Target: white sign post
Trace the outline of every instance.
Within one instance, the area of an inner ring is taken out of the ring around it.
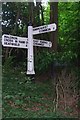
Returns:
[[[33,27],[32,26],[28,26],[28,59],[27,70],[27,74],[35,74],[34,69],[34,63],[33,50],[33,34],[32,36],[33,31]]]
[[[28,26],[28,38],[21,37],[10,35],[6,35],[5,33],[2,37],[2,45],[6,47],[10,47],[21,48],[27,48],[28,49],[28,53],[27,64],[28,62],[27,67],[27,74],[30,75],[34,75],[35,74],[34,67],[34,57],[33,50],[33,46],[46,47],[51,47],[52,45],[53,44],[49,41],[41,40],[33,39],[33,35],[45,33],[55,31],[56,29],[56,24],[54,23],[52,24],[46,25],[33,28],[30,24],[30,26]]]

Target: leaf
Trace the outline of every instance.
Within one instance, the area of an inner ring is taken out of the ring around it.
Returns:
[[[17,105],[19,105],[23,104],[23,101],[21,100],[16,100],[15,103]]]
[[[6,99],[14,98],[15,97],[11,95],[7,95],[3,98]]]

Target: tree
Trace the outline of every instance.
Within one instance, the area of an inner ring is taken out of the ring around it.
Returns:
[[[5,8],[5,9],[3,9],[3,16],[2,17],[3,17],[3,25],[7,26],[5,27],[5,30],[3,26],[3,32],[5,31],[5,33],[8,33],[8,32],[11,33],[12,35],[16,35],[16,31],[17,31],[17,21],[18,21],[19,17],[20,14],[19,13],[20,13],[20,4],[17,4],[17,3],[13,3],[13,7],[15,9],[15,6],[17,8],[16,11],[13,12],[12,6],[11,6],[12,4],[11,3],[6,3],[5,4],[3,3],[3,8]],[[5,59],[7,59],[9,54],[9,51],[13,50],[11,48],[7,48],[5,49]],[[11,24],[12,24],[12,26],[14,29],[10,29],[11,28]],[[17,13],[16,16],[15,16],[15,13]],[[15,16],[15,19],[14,19],[14,16]],[[10,10],[11,9],[11,11]],[[6,24],[5,23],[6,22]],[[7,29],[9,29],[7,30]],[[8,30],[10,30],[8,31]]]
[[[52,45],[53,43],[52,50],[54,50],[56,52],[57,51],[57,47],[58,35],[58,2],[50,2],[50,23],[55,23],[57,27],[56,31],[53,33],[51,33],[51,39]]]
[[[51,51],[54,51],[56,54],[57,50],[58,36],[58,2],[50,2],[50,23],[55,23],[57,27],[56,31],[53,33],[51,33],[51,37],[52,47]],[[54,105],[54,110],[56,110],[57,106],[56,107],[57,103],[57,93],[56,89],[57,85],[57,79],[54,79],[58,77],[57,76],[56,71],[57,73],[55,66],[54,59],[51,64],[51,77],[53,85],[53,89],[54,93],[53,97]]]

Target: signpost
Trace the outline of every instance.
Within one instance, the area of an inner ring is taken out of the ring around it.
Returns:
[[[44,33],[51,32],[56,30],[56,24],[54,23],[52,24],[46,25],[33,28],[33,35]]]
[[[28,51],[28,55],[27,64],[28,62],[27,67],[27,73],[28,75],[32,75],[35,74],[34,67],[34,57],[33,46],[46,47],[52,47],[52,43],[49,41],[41,40],[33,39],[33,35],[41,34],[44,33],[51,32],[56,30],[56,24],[54,23],[52,24],[46,25],[33,28],[32,25],[28,26],[28,38],[15,36],[11,35],[6,35],[5,33],[2,37],[2,45],[6,47],[10,47],[21,48],[25,48],[26,49],[27,47]]]
[[[48,41],[42,40],[33,39],[33,46],[46,47],[52,47],[52,42]]]
[[[34,69],[34,62],[33,49],[33,35],[32,34],[33,30],[32,26],[28,26],[28,41],[29,39],[28,44],[28,59],[27,63],[28,61],[27,68],[27,74],[35,74]]]
[[[2,45],[6,47],[10,47],[21,48],[28,48],[28,39],[23,37],[21,37],[10,35],[4,34],[2,37]]]
[[[15,36],[11,35],[4,34],[2,37],[2,45],[6,47],[11,47],[20,48],[24,48],[28,49],[28,40],[29,42],[28,38]],[[41,40],[33,39],[33,46],[46,47],[52,47],[52,43],[49,41]]]

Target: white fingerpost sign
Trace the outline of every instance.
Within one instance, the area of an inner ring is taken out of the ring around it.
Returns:
[[[2,37],[2,45],[6,47],[11,47],[20,48],[24,48],[28,49],[27,65],[27,74],[30,75],[28,74],[32,75],[35,74],[34,67],[34,57],[33,50],[33,46],[46,47],[52,47],[52,42],[48,41],[42,40],[33,39],[33,35],[35,35],[49,32],[56,31],[56,24],[54,23],[52,24],[46,25],[33,28],[34,27],[30,25],[29,27],[28,25],[28,38],[15,36],[11,35],[4,34]]]
[[[28,49],[28,38],[24,37],[20,37],[11,35],[4,34],[2,37],[2,45],[6,47],[10,47],[19,48],[24,48]],[[46,47],[52,47],[52,42],[43,40],[33,39],[33,46]]]
[[[19,48],[28,48],[28,39],[23,37],[21,37],[10,35],[4,34],[2,37],[2,45],[6,47],[10,47]]]
[[[54,23],[52,24],[46,25],[33,28],[33,35],[44,33],[51,32],[56,30],[56,24]]]
[[[28,26],[28,54],[27,63],[28,61],[27,68],[27,74],[35,74],[34,69],[34,63],[33,50],[33,34],[32,36],[33,31],[33,27],[32,26]]]
[[[48,41],[42,40],[33,39],[33,46],[46,47],[52,47],[52,42]]]

